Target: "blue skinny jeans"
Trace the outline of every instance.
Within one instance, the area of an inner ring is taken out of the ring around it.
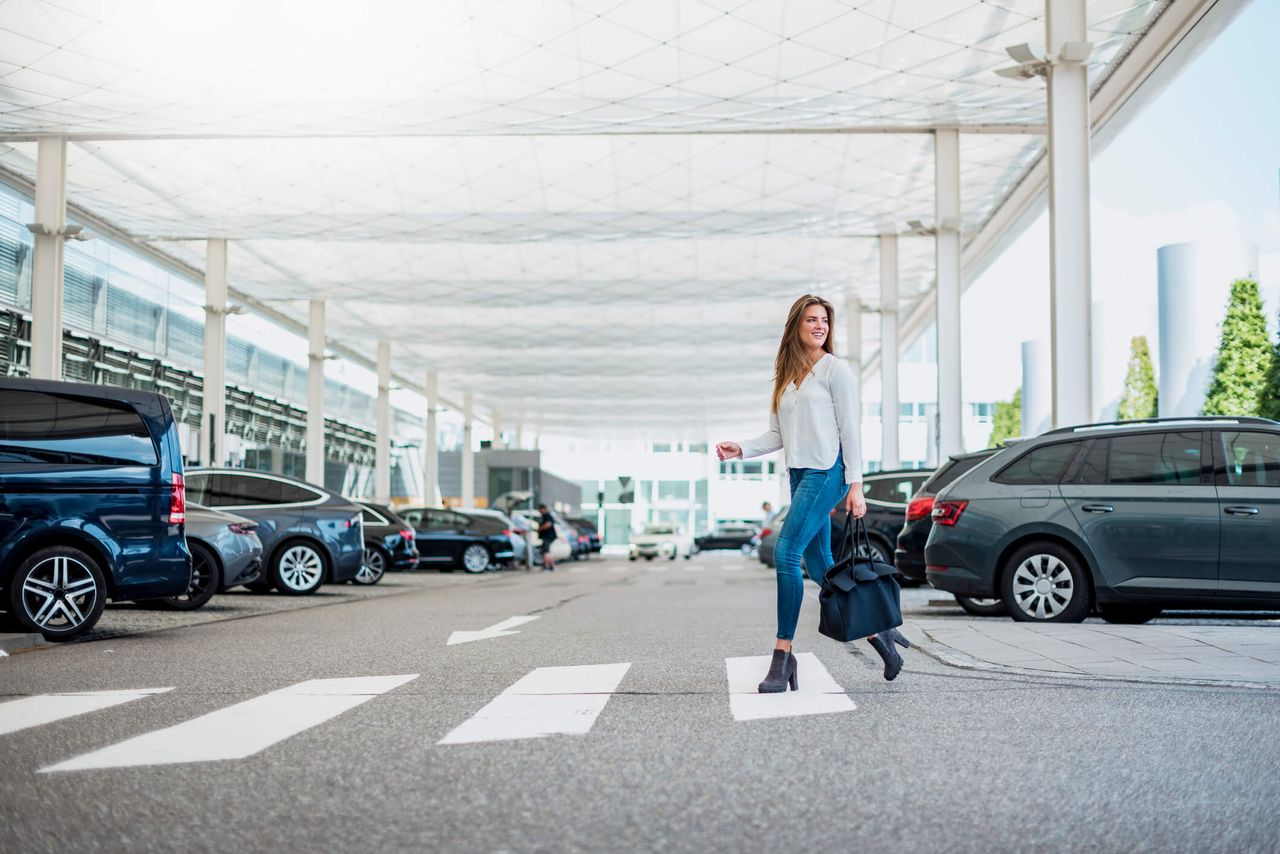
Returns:
[[[835,465],[826,470],[809,468],[789,469],[791,504],[775,547],[775,559],[777,578],[777,639],[792,641],[798,621],[804,594],[804,582],[801,566],[802,556],[809,578],[820,585],[824,572],[832,565],[830,511],[847,493],[842,455],[838,455]]]

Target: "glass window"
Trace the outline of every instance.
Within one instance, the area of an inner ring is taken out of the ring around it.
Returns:
[[[299,485],[281,482],[279,492],[278,503],[301,503],[314,501],[322,495],[311,490]]]
[[[1117,436],[1111,438],[1106,482],[1113,484],[1197,484],[1201,482],[1201,431],[1189,431]]]
[[[205,474],[190,474],[185,477],[186,493],[188,502],[201,505],[209,506],[206,496],[211,478]]]
[[[689,485],[688,481],[664,481],[658,481],[659,493],[659,500],[688,500],[690,496],[689,493]]]
[[[1067,466],[1083,443],[1079,441],[1053,444],[1038,447],[1026,453],[999,473],[994,479],[998,482],[1009,484],[1055,484],[1059,482]]]
[[[1089,448],[1072,481],[1076,484],[1106,484],[1108,439],[1098,439],[1089,443]]]
[[[362,520],[365,525],[387,525],[388,521],[367,507],[361,506],[361,514]]]
[[[1271,433],[1236,431],[1222,431],[1220,435],[1223,446],[1228,486],[1280,487],[1280,435]]]
[[[688,446],[688,451],[691,453],[708,453],[708,442],[691,442]]]
[[[158,461],[155,446],[141,417],[128,405],[120,402],[73,397],[25,390],[0,389],[0,462],[67,464],[155,465]]]
[[[209,492],[210,501],[214,507],[227,506],[266,505],[279,504],[281,482],[269,479],[228,473],[214,475]]]
[[[653,453],[670,453],[672,450],[672,444],[668,442],[655,442],[652,446]]]
[[[399,512],[399,515],[412,527],[416,530],[424,528],[424,511],[420,509],[407,509]]]

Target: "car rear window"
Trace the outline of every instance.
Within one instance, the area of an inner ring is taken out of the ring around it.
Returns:
[[[1220,436],[1223,445],[1227,482],[1231,486],[1280,487],[1280,434],[1259,432],[1221,431]]]
[[[1040,485],[1055,484],[1060,481],[1066,469],[1082,445],[1082,441],[1071,441],[1040,446],[1032,449],[1004,468],[993,478],[996,482],[1017,485]]]
[[[920,491],[930,494],[935,494],[989,458],[992,454],[949,460],[930,477],[921,488]]]
[[[60,464],[156,465],[158,461],[156,447],[142,419],[137,412],[123,402],[91,399],[26,390],[0,389],[0,462]]]

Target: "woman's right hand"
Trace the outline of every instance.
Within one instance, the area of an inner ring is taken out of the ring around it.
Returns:
[[[732,442],[720,442],[716,444],[716,450],[719,460],[723,462],[730,459],[740,458],[742,455],[742,450],[739,444]]]

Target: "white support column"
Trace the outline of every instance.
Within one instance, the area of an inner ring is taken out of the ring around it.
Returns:
[[[62,325],[64,248],[66,220],[66,137],[40,137],[37,142],[37,170],[35,194],[35,222],[31,228],[34,235],[34,248],[32,272],[31,378],[60,380],[62,376]]]
[[[518,421],[516,424],[514,441],[517,449],[523,449],[524,445],[523,435],[524,433],[524,426],[523,421]]]
[[[846,296],[846,357],[855,381],[855,394],[856,416],[860,426],[862,414],[862,388],[861,384],[862,366],[862,308],[857,291],[850,291]]]
[[[391,345],[389,341],[379,341],[377,347],[377,380],[378,386],[376,408],[375,465],[375,500],[381,503],[389,505],[391,486],[390,457],[390,439],[391,423],[390,400],[391,365]]]
[[[961,283],[959,132],[955,129],[935,130],[935,243],[937,283],[937,397],[939,424],[938,437],[938,460],[964,452],[960,314]]]
[[[880,303],[882,416],[882,429],[881,470],[900,468],[899,431],[899,371],[898,314],[899,298],[898,275],[898,239],[896,235],[886,234],[879,237],[880,259]]]
[[[311,300],[309,308],[308,397],[306,439],[306,480],[323,486],[325,464],[324,429],[325,355],[325,303],[321,300]]]
[[[1091,366],[1090,111],[1086,66],[1083,61],[1063,59],[1064,44],[1082,45],[1087,39],[1085,0],[1046,0],[1046,43],[1051,61],[1047,70],[1049,205],[1051,268],[1052,425],[1058,427],[1090,422],[1092,411],[1090,382]]]
[[[202,390],[203,412],[200,434],[201,440],[198,457],[202,465],[220,467],[225,463],[224,447],[226,390],[225,383],[226,363],[227,267],[227,241],[223,239],[209,239],[206,243],[204,359],[204,369]]]
[[[465,394],[464,399],[464,416],[463,445],[461,453],[461,501],[464,508],[474,507],[475,501],[475,473],[473,403],[471,394]]]
[[[503,427],[501,415],[497,410],[492,410],[491,415],[492,431],[493,435],[491,447],[495,449],[505,447],[502,438]]]
[[[438,397],[438,375],[433,371],[428,371],[426,377],[426,388],[427,406],[423,453],[424,493],[424,501],[427,506],[436,506],[440,501],[438,482],[438,428],[437,419]]]

